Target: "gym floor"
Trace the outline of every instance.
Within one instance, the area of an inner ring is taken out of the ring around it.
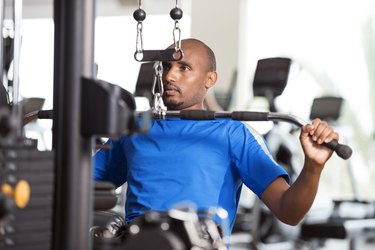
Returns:
[[[329,239],[324,241],[318,242],[304,242],[298,245],[291,242],[285,242],[263,245],[265,244],[258,244],[258,250],[375,250],[375,235],[371,238],[363,239],[356,239],[354,247],[350,249],[350,244],[349,240]],[[241,233],[237,233],[232,235],[231,240],[230,250],[248,250],[252,249],[250,243],[251,238],[249,234]]]

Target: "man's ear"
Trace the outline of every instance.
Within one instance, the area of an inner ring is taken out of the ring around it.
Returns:
[[[208,89],[212,87],[216,84],[217,79],[218,75],[217,77],[217,72],[215,71],[211,71],[213,72],[208,72],[207,75],[207,79],[205,85],[206,88]]]

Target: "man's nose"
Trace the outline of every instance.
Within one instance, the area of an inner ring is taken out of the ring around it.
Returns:
[[[177,81],[178,77],[178,72],[176,68],[174,67],[170,67],[169,69],[164,71],[164,80],[168,82],[173,82]]]

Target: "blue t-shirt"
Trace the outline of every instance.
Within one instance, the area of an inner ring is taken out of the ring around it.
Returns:
[[[278,177],[282,176],[289,181],[286,171],[279,166],[272,158],[262,137],[250,127],[241,122],[228,119],[221,119],[206,121],[194,121],[174,118],[162,120],[153,120],[149,133],[130,136],[121,136],[118,141],[109,140],[107,143],[112,146],[112,150],[100,150],[95,156],[94,180],[109,181],[120,187],[126,181],[128,184],[125,208],[127,223],[147,211],[166,211],[177,204],[187,201],[196,205],[199,210],[205,210],[215,207],[220,207],[227,210],[231,229],[235,218],[242,185],[243,183],[260,197],[267,186]]]

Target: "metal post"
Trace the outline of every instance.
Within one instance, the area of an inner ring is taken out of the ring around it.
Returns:
[[[21,41],[21,32],[20,32],[22,24],[22,0],[14,0],[13,3],[13,10],[14,32],[14,43],[13,70],[13,104],[17,104],[18,103],[19,91],[19,63],[20,59]]]
[[[21,42],[21,38],[22,16],[22,11],[23,5],[22,0],[13,0],[13,11],[14,33],[14,38],[13,42],[14,46],[13,51],[13,96],[12,100],[13,104],[13,108],[12,111],[17,120],[18,121],[22,121],[22,105],[18,105],[19,99],[19,70],[20,62]],[[21,129],[20,122],[18,122],[15,129],[17,138],[21,138]]]
[[[88,250],[92,247],[89,238],[89,229],[91,224],[92,204],[91,159],[92,139],[81,135],[81,77],[94,78],[94,38],[95,0],[54,0],[55,45],[54,62],[54,108],[53,131],[53,148],[56,154],[55,161],[56,170],[53,245],[53,249],[65,250],[70,249]]]

